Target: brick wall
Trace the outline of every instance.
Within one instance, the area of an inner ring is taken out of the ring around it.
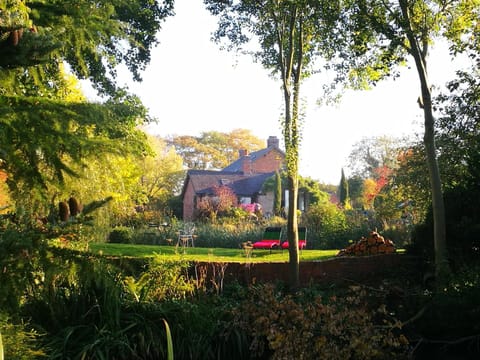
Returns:
[[[340,257],[322,261],[300,262],[300,279],[303,286],[311,283],[320,284],[326,284],[366,280],[381,277],[385,272],[402,270],[402,272],[412,273],[412,276],[420,275],[419,259],[402,254],[386,254],[382,255],[355,257]],[[249,284],[263,282],[270,282],[281,281],[285,283],[289,281],[289,263],[246,263],[242,264],[238,263],[219,264],[198,262],[194,264],[196,274],[206,271],[208,277],[214,276],[218,277],[219,271],[213,267],[224,267],[224,282],[229,282],[235,280],[243,284]]]
[[[273,149],[266,154],[260,158],[256,159],[252,166],[252,171],[255,173],[266,173],[276,171],[281,169],[283,160],[284,160],[283,155],[278,149]]]
[[[189,181],[185,190],[183,200],[183,218],[185,221],[189,221],[193,219],[194,212],[195,206],[194,202],[195,200],[195,195],[193,187],[190,181]]]

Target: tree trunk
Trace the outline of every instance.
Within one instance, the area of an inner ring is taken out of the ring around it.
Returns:
[[[435,269],[437,280],[437,285],[441,286],[450,271],[448,261],[446,241],[446,228],[445,209],[439,167],[436,152],[434,122],[434,118],[432,109],[431,94],[427,83],[422,80],[422,93],[424,108],[424,125],[425,129],[424,138],[424,142],[426,153],[427,163],[429,172],[432,196],[432,204],[434,227],[434,241]]]
[[[298,184],[297,177],[290,174],[288,174],[289,202],[287,222],[287,237],[289,244],[289,257],[290,279],[290,289],[294,291],[299,288],[300,284],[299,264],[298,231],[297,203],[298,199]]]
[[[428,41],[424,40],[422,48],[414,35],[412,29],[410,16],[406,0],[398,0],[407,25],[406,30],[407,37],[410,43],[410,52],[414,59],[421,86],[422,103],[424,114],[424,129],[425,127],[424,139],[432,196],[432,205],[434,225],[434,242],[435,268],[437,289],[439,289],[445,281],[450,272],[448,260],[446,241],[446,230],[445,209],[439,167],[437,159],[435,140],[435,120],[434,120],[430,85],[428,79],[426,58],[428,51]]]

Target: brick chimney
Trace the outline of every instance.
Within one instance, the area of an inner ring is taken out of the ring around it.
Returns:
[[[248,155],[248,150],[246,149],[240,149],[239,152],[239,158],[241,158]]]
[[[267,147],[270,148],[279,148],[279,139],[275,136],[270,136],[267,141]]]
[[[250,156],[247,155],[243,157],[242,164],[242,172],[245,174],[252,174],[252,161],[250,157]]]

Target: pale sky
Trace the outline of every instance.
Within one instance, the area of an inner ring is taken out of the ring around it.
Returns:
[[[204,9],[203,0],[175,0],[176,16],[167,19],[158,35],[160,43],[153,51],[150,65],[143,74],[143,83],[133,83],[125,76],[119,77],[119,83],[128,85],[131,91],[139,96],[154,118],[158,118],[158,124],[148,128],[148,132],[162,136],[173,135],[198,135],[203,131],[216,131],[227,132],[239,128],[249,129],[256,136],[266,140],[272,134],[282,139],[279,119],[283,108],[281,83],[270,78],[268,71],[248,57],[222,51],[209,39],[216,26],[216,20]],[[322,84],[320,77],[311,77],[303,86],[303,94],[307,107],[300,153],[300,174],[330,184],[339,184],[341,168],[345,166],[353,145],[365,137],[386,135],[399,136],[423,133],[423,117],[416,101],[420,92],[419,84],[415,70],[405,69],[399,79],[382,83],[372,90],[359,92],[348,92],[338,106],[328,107],[315,105],[320,96]],[[440,85],[453,76],[453,68],[448,65],[437,67],[432,59],[430,71],[431,78],[441,78]]]

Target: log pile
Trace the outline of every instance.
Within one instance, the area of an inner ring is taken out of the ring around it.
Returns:
[[[340,250],[337,256],[363,256],[368,255],[387,254],[394,253],[396,249],[394,244],[390,239],[386,239],[377,232],[372,230],[367,238],[363,237],[360,240],[344,249]]]

